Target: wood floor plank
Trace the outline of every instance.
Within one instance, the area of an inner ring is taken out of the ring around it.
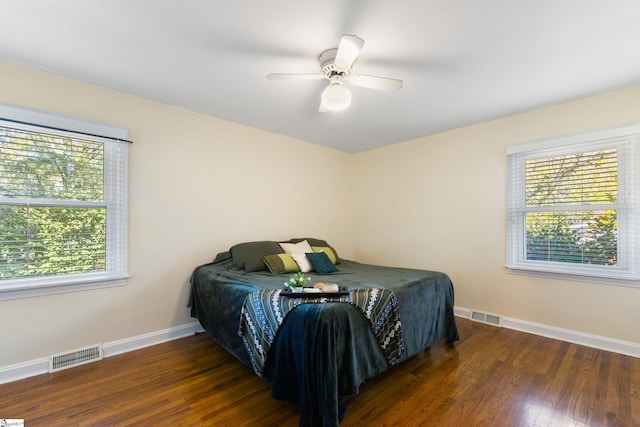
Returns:
[[[636,426],[640,426],[640,365],[633,360],[626,358],[625,361],[629,369],[629,377],[628,375],[630,397],[629,410],[630,424]]]
[[[340,400],[348,409],[343,426],[572,426],[606,426],[629,427],[640,426],[640,359],[482,324],[458,318],[461,340],[455,343],[440,342],[397,367],[362,384],[358,395]],[[0,386],[0,418],[23,418],[28,427],[48,426],[274,426],[295,427],[298,423],[298,409],[295,405],[272,399],[268,382],[257,376],[206,335],[201,334],[105,359],[101,361],[52,374],[43,375]]]

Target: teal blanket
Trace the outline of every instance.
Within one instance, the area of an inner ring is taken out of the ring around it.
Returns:
[[[238,333],[242,338],[252,363],[253,368],[257,375],[262,377],[268,352],[280,326],[290,311],[302,304],[338,302],[348,303],[354,306],[366,317],[377,340],[388,362],[392,366],[398,364],[404,353],[401,321],[399,316],[397,300],[393,291],[376,288],[350,290],[348,295],[332,298],[318,297],[293,298],[279,295],[282,290],[262,290],[251,293],[246,299],[242,308],[240,326]]]
[[[357,394],[362,382],[387,370],[391,366],[369,321],[355,305],[340,302],[329,302],[322,304],[300,304],[288,312],[277,330],[272,332],[262,374],[271,385],[271,393],[275,398],[290,401],[300,405],[300,426],[337,426],[344,415],[344,408],[339,406],[340,398]],[[459,339],[454,314],[454,292],[452,282],[446,274],[439,272],[377,266],[344,260],[337,266],[340,271],[325,275],[310,273],[311,282],[334,282],[350,289],[379,289],[393,292],[397,302],[397,311],[400,319],[403,345],[397,359],[399,363],[423,351],[441,339],[454,340]],[[275,291],[281,289],[289,275],[273,275],[266,271],[248,273],[234,266],[230,258],[195,268],[191,280],[191,315],[199,320],[205,330],[221,345],[252,370],[253,365],[242,338],[238,333],[243,305],[249,295],[260,290]]]

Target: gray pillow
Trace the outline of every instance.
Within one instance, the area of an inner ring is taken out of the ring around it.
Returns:
[[[311,247],[312,246],[331,246],[325,240],[314,238],[293,238],[288,241],[288,243],[298,243],[302,241],[307,240]],[[285,243],[287,242],[282,242]]]
[[[278,242],[272,241],[259,241],[255,242],[248,242],[237,244],[231,247],[230,250],[233,260],[233,265],[243,269],[247,272],[251,272],[267,270],[266,266],[262,259],[264,256],[276,254],[284,253]]]

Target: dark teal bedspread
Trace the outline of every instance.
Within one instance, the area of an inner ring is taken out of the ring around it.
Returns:
[[[259,376],[263,376],[267,355],[281,325],[287,317],[288,313],[301,304],[320,304],[336,302],[347,303],[355,307],[369,320],[370,326],[389,364],[393,366],[398,364],[405,353],[402,332],[401,322],[398,310],[397,298],[392,290],[376,288],[348,289],[348,294],[334,297],[324,297],[320,294],[306,295],[305,298],[281,296],[282,289],[274,290],[260,290],[249,294],[243,305],[238,333],[242,338],[252,363],[253,369]]]
[[[264,376],[271,384],[272,394],[275,398],[300,404],[300,426],[337,426],[344,415],[344,409],[337,404],[340,398],[357,394],[361,382],[390,368],[368,321],[359,310],[347,303],[328,303],[324,304],[302,304],[290,311],[282,324],[268,353]],[[375,266],[345,260],[338,265],[339,271],[328,275],[309,273],[312,282],[328,281],[352,288],[379,288],[393,290],[397,298],[405,350],[399,361],[404,361],[442,339],[455,340],[459,338],[453,311],[454,303],[453,286],[447,274],[438,272]],[[281,289],[288,275],[273,276],[268,271],[248,273],[232,265],[231,260],[196,267],[191,279],[191,315],[199,320],[205,330],[219,343],[248,367],[253,366],[238,332],[242,307],[245,299],[251,292],[262,289]]]

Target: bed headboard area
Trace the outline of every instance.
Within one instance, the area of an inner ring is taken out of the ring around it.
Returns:
[[[242,269],[246,272],[268,271],[274,274],[282,274],[308,270],[308,265],[304,264],[305,259],[293,256],[298,254],[313,253],[324,253],[333,265],[339,264],[341,260],[336,249],[325,240],[316,238],[294,238],[284,241],[256,241],[239,243],[234,245],[227,251],[219,253],[213,261],[218,262],[231,259],[234,266]],[[318,263],[326,261],[322,258]]]

